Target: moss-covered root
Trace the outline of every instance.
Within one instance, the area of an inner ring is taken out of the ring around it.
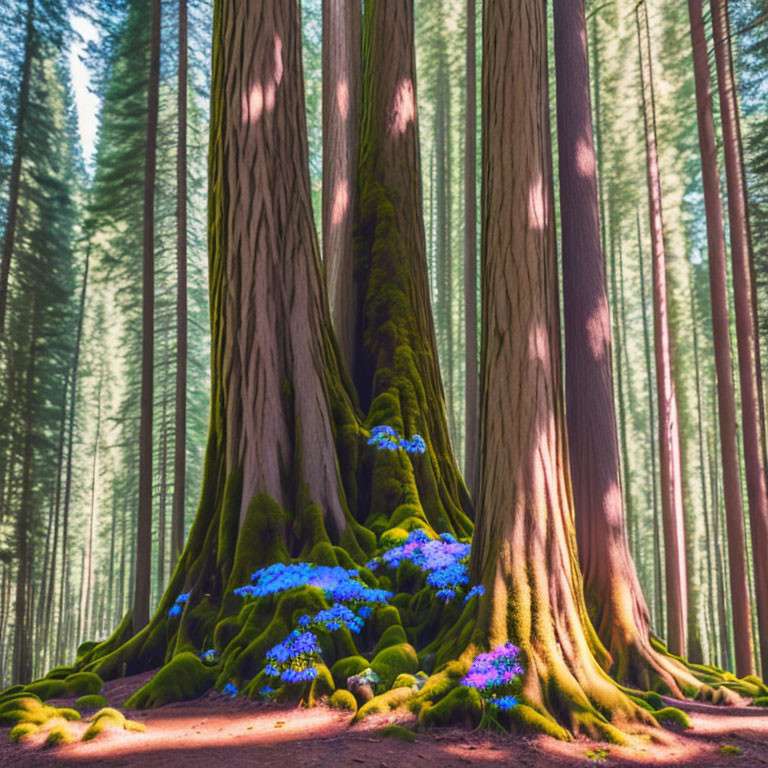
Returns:
[[[145,732],[145,726],[140,723],[126,719],[122,713],[112,708],[104,708],[94,715],[91,719],[91,724],[83,735],[82,741],[86,742],[96,738],[105,731],[110,730],[123,730],[135,732]]]
[[[214,685],[216,669],[205,665],[198,657],[188,651],[176,656],[165,666],[146,684],[132,695],[125,704],[130,709],[144,709],[162,706],[171,702],[188,700],[200,697]]]
[[[103,681],[97,674],[90,672],[78,672],[69,675],[62,679],[47,677],[29,684],[25,687],[24,691],[35,695],[43,701],[70,697],[97,694],[103,689]]]
[[[352,693],[343,689],[341,689],[334,692],[329,701],[329,705],[333,708],[354,713],[357,711],[357,701]]]
[[[76,700],[76,705],[82,712],[93,712],[107,707],[107,700],[101,694],[91,694],[89,695],[82,696]]]
[[[70,728],[68,728],[65,724],[61,724],[50,729],[43,745],[46,748],[51,748],[57,746],[71,743],[75,741],[75,737]]]
[[[395,724],[391,724],[375,732],[375,735],[385,738],[393,738],[410,743],[413,743],[416,739],[415,734],[410,730],[402,726]]]
[[[654,711],[654,715],[657,721],[664,726],[684,730],[692,728],[692,724],[690,718],[685,712],[673,707],[665,707]]]
[[[13,698],[0,705],[0,725],[13,726],[26,723],[41,726],[56,718],[61,718],[65,720],[80,720],[80,715],[77,711],[70,709],[53,707],[42,703],[37,697],[26,695],[25,696]]]
[[[371,715],[388,713],[404,706],[413,695],[413,690],[406,688],[393,689],[373,698],[365,704],[358,710],[354,720],[357,722]]]
[[[32,723],[25,722],[17,725],[10,731],[9,737],[12,742],[17,743],[26,739],[38,732],[39,726]]]

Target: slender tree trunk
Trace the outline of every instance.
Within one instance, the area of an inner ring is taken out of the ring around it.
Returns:
[[[136,576],[134,588],[132,623],[135,632],[148,624],[151,578],[152,511],[153,491],[153,402],[154,310],[154,211],[158,115],[159,111],[159,80],[161,21],[161,0],[152,0],[149,66],[147,93],[147,126],[145,158],[143,226],[142,242],[143,256],[142,303],[141,413],[139,443],[139,498],[136,537]]]
[[[464,190],[465,222],[464,237],[464,298],[465,320],[465,454],[464,475],[471,497],[477,498],[479,476],[479,382],[477,336],[477,221],[476,172],[476,25],[475,0],[466,0],[466,94],[465,117]]]
[[[170,365],[168,320],[166,316],[163,336],[164,342],[163,377],[160,426],[159,473],[158,506],[157,568],[157,577],[156,592],[158,601],[162,596],[166,582],[166,551],[167,513],[168,461],[168,405],[170,397],[169,390],[169,369]]]
[[[730,646],[729,632],[730,624],[728,619],[726,589],[725,585],[727,565],[723,556],[721,542],[725,538],[720,511],[720,497],[717,449],[717,442],[714,434],[711,443],[712,490],[714,538],[717,579],[717,589],[718,619],[721,650],[721,665],[728,670],[733,670]],[[713,397],[713,415],[716,419],[716,402]]]
[[[698,126],[707,226],[708,251],[717,390],[726,521],[728,530],[728,544],[737,674],[742,677],[752,673],[752,653],[742,505],[736,429],[736,418],[730,340],[730,321],[728,309],[725,237],[717,165],[717,153],[710,90],[710,77],[701,0],[688,0],[698,114]]]
[[[23,424],[24,432],[22,455],[22,474],[21,495],[16,523],[16,555],[18,563],[15,590],[15,608],[12,679],[16,683],[26,683],[30,680],[33,661],[31,657],[30,629],[28,625],[28,602],[30,602],[30,586],[32,570],[29,536],[33,528],[33,442],[34,438],[33,393],[36,371],[37,340],[39,323],[37,306],[33,304],[31,329],[24,395],[25,401]]]
[[[474,622],[473,647],[493,647],[510,640],[520,647],[526,672],[523,688],[526,715],[533,707],[558,736],[563,731],[551,721],[557,720],[573,731],[619,737],[601,711],[631,719],[643,717],[603,671],[611,661],[589,623],[575,548],[561,377],[560,339],[547,75],[546,5],[536,0],[492,0],[486,4],[483,35],[483,335],[481,377],[482,414],[480,492],[470,568],[472,580],[485,586]],[[604,333],[598,333],[596,352],[609,353]]]
[[[649,325],[647,312],[645,272],[639,208],[636,213],[639,267],[640,275],[640,293],[642,309],[642,317],[648,403],[648,421],[651,464],[650,479],[650,491],[652,508],[653,534],[654,588],[656,629],[661,637],[665,636],[664,627],[663,583],[659,513],[657,487],[656,432],[654,414],[653,381],[652,364]]]
[[[747,492],[749,506],[759,632],[760,655],[763,671],[768,670],[768,488],[766,474],[766,451],[764,427],[764,405],[762,401],[762,377],[754,291],[752,257],[737,97],[734,79],[727,0],[711,0],[715,57],[717,68],[726,175],[738,354],[740,381],[743,443]]]
[[[187,363],[188,347],[187,330],[187,119],[188,29],[187,0],[178,0],[179,49],[178,72],[177,181],[177,286],[176,309],[176,371],[174,451],[174,480],[172,505],[171,554],[171,569],[175,566],[183,549],[185,528],[186,457]]]
[[[373,409],[382,422],[400,426],[409,434],[419,433],[428,445],[425,460],[414,465],[415,481],[407,493],[416,494],[426,521],[432,528],[467,535],[470,529],[471,500],[457,467],[449,433],[430,298],[422,214],[413,28],[413,0],[372,0],[366,2],[363,24],[364,75],[363,79],[360,165],[359,272],[362,312],[359,321],[365,343],[357,351],[355,378],[362,406]]]
[[[659,424],[662,516],[664,525],[666,586],[667,596],[667,643],[671,652],[680,656],[686,652],[687,582],[678,413],[670,357],[671,344],[669,331],[666,289],[665,250],[656,130],[654,87],[650,49],[646,58],[643,53],[640,7],[639,3],[636,7],[636,15],[641,77],[641,89],[645,134],[653,272],[654,336]]]
[[[323,200],[322,220],[323,252],[332,320],[342,357],[348,371],[354,371],[355,348],[360,344],[359,331],[356,322],[359,300],[355,271],[354,221],[358,200],[357,170],[360,139],[361,20],[362,4],[359,0],[325,0],[322,5],[323,135]]]
[[[8,203],[2,252],[2,261],[0,265],[0,340],[4,339],[10,268],[15,244],[22,165],[25,151],[25,137],[27,114],[29,99],[32,62],[35,50],[35,0],[27,0],[26,23],[26,36],[24,46],[24,56],[17,108],[13,158],[9,178]]]

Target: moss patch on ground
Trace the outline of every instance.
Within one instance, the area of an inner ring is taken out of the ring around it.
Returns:
[[[156,707],[176,701],[183,701],[197,698],[213,687],[217,669],[206,666],[197,656],[189,652],[183,652],[175,657],[146,684],[132,695],[125,704],[130,709],[144,709]]]
[[[95,739],[103,732],[111,729],[116,730],[124,730],[136,732],[145,732],[145,726],[140,723],[126,719],[124,715],[116,709],[110,708],[104,708],[94,715],[91,719],[91,724],[83,735],[82,741],[86,742]]]

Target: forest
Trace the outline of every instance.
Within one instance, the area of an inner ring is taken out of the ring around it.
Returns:
[[[0,766],[286,766],[523,766],[768,766],[768,462],[765,375],[768,352],[768,0],[2,0],[0,21]]]

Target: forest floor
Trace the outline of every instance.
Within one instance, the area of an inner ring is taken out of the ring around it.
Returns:
[[[106,732],[90,743],[76,743],[44,751],[40,747],[42,736],[19,747],[8,740],[9,728],[0,728],[0,767],[96,766],[110,768],[120,766],[206,768],[213,766],[267,768],[335,768],[343,766],[378,768],[449,768],[511,766],[530,768],[572,768],[599,764],[603,766],[663,766],[720,768],[727,766],[768,766],[768,712],[745,707],[720,708],[706,705],[671,702],[689,711],[694,727],[686,732],[652,731],[633,737],[631,745],[620,747],[597,744],[581,738],[567,744],[542,736],[502,736],[453,728],[419,732],[412,743],[379,734],[379,728],[399,719],[394,713],[349,727],[350,716],[322,706],[309,710],[228,698],[213,692],[202,698],[126,715],[146,724],[146,733]],[[103,692],[110,705],[119,707],[129,695],[153,675],[149,673],[107,683]],[[740,755],[721,754],[723,744],[740,748]],[[86,724],[72,723],[72,730],[79,736]],[[606,751],[604,759],[587,753],[600,748]],[[74,700],[64,700],[51,703],[72,706]]]

